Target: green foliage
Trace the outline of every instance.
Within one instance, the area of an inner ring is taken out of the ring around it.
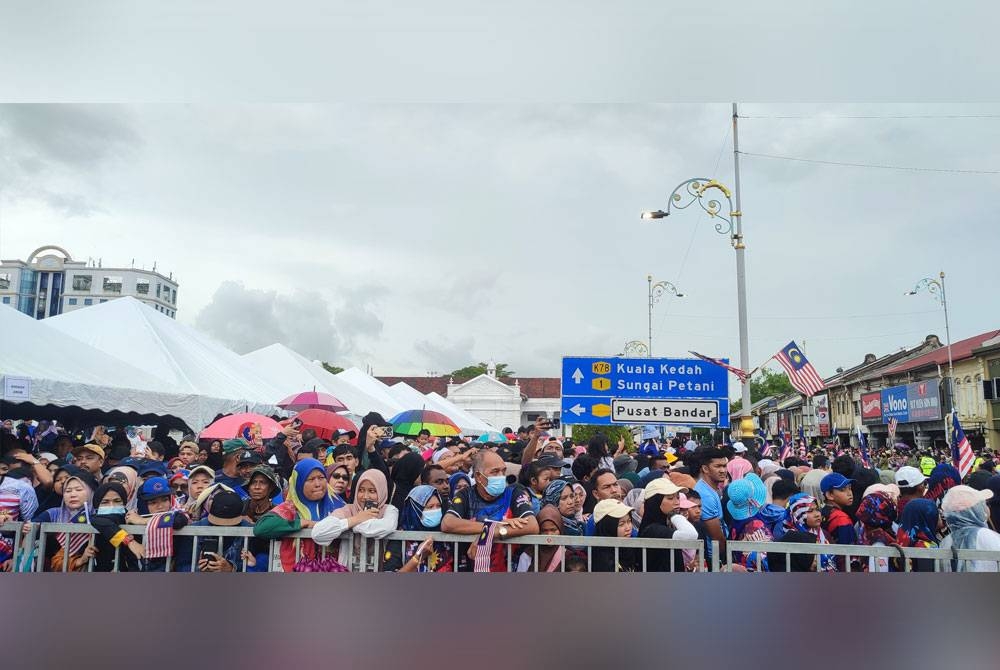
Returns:
[[[626,446],[626,450],[633,451],[635,447],[631,432],[628,427],[622,426],[590,425],[572,425],[572,438],[575,444],[585,446],[590,439],[595,435],[599,433],[604,435],[608,438],[609,446],[609,450],[612,455],[617,448],[618,440],[625,437]]]
[[[344,368],[333,365],[326,362],[322,362],[323,368],[332,374],[337,374],[344,371]]]
[[[470,379],[487,373],[488,363],[484,362],[471,365],[452,371],[449,376],[461,379]],[[517,374],[512,370],[508,369],[508,364],[504,363],[496,363],[496,372],[497,378],[512,377]]]
[[[755,403],[764,398],[771,396],[779,397],[795,391],[786,374],[774,372],[765,368],[758,377],[750,380],[751,403]],[[731,403],[731,412],[742,410],[742,399]]]

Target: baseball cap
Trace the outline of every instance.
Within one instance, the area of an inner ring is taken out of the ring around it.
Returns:
[[[650,482],[644,489],[643,499],[645,500],[655,495],[669,495],[686,492],[689,489],[676,485],[669,477],[661,477]]]
[[[167,472],[166,466],[164,463],[150,459],[142,461],[138,466],[137,472],[141,476],[152,473],[162,476],[166,476]]]
[[[688,499],[684,493],[679,493],[679,507],[682,509],[689,509],[694,507],[698,504]]]
[[[234,438],[236,439],[227,440],[222,443],[222,451],[225,456],[239,451],[249,449],[250,445],[247,441],[241,438]]]
[[[39,460],[44,460],[50,463],[54,461],[58,460],[58,457],[54,454],[50,452],[41,452],[38,456]]]
[[[239,465],[250,464],[256,465],[261,463],[261,458],[255,451],[247,450],[242,453],[240,458],[238,462]]]
[[[903,466],[894,474],[895,483],[901,487],[915,487],[927,480],[926,478],[918,468],[911,466]]]
[[[188,479],[199,473],[207,475],[210,479],[214,481],[215,477],[215,473],[213,469],[205,465],[199,465],[189,470]]]
[[[154,477],[144,482],[139,492],[139,498],[142,500],[148,500],[171,495],[173,494],[168,481],[165,477]]]
[[[353,440],[357,437],[357,432],[353,431],[341,429],[339,429],[333,432],[332,439],[336,440],[342,437],[346,436]]]
[[[544,469],[548,468],[551,469],[562,469],[564,465],[563,459],[550,455],[546,455],[536,460],[537,467]]]
[[[993,497],[993,491],[988,489],[979,491],[969,486],[963,485],[958,485],[948,490],[944,496],[941,507],[943,513],[947,513],[960,512],[970,508]]]
[[[739,453],[745,453],[747,450],[747,448],[742,442],[738,441],[732,444],[734,452]]]
[[[853,483],[853,480],[845,477],[839,473],[832,473],[823,477],[820,483],[820,488],[822,493],[826,493],[832,490],[844,488]]]
[[[105,458],[105,453],[102,447],[93,443],[89,443],[73,449],[71,453],[75,458],[85,451],[89,451],[98,455],[103,459]]]
[[[223,490],[216,494],[212,500],[208,515],[208,520],[211,525],[220,526],[235,526],[240,524],[242,520],[243,510],[243,502],[239,495],[233,492]]]
[[[600,501],[596,504],[593,513],[593,517],[596,524],[609,515],[614,518],[620,519],[630,514],[632,509],[616,499],[606,499]]]

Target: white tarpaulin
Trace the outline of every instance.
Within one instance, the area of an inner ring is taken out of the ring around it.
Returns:
[[[480,435],[491,429],[486,423],[467,413],[437,394],[423,394],[404,382],[399,382],[389,387],[390,392],[408,409],[424,409],[441,413],[453,421],[465,435]]]
[[[0,331],[3,341],[0,351],[0,373],[4,378],[16,380],[16,384],[4,384],[3,389],[12,388],[12,397],[2,398],[11,403],[27,402],[38,406],[77,407],[82,409],[159,416],[174,416],[196,430],[212,420],[216,414],[243,410],[243,406],[231,401],[188,394],[169,382],[45,325],[47,321],[38,321],[11,308],[0,307]]]
[[[184,393],[237,401],[238,410],[271,415],[278,411],[274,404],[282,398],[280,392],[256,374],[243,358],[211,338],[163,314],[131,297],[124,297],[101,304],[45,319],[42,323],[167,382]],[[237,324],[233,327],[253,327]]]
[[[441,411],[449,416],[453,413],[461,418],[457,425],[468,424],[472,429],[467,433],[473,435],[481,435],[490,431],[497,431],[498,429],[488,422],[474,415],[467,410],[453,403],[446,398],[434,392],[427,394],[427,398],[436,403],[442,408]]]
[[[386,420],[407,409],[416,409],[409,407],[404,407],[394,396],[387,385],[357,368],[351,367],[334,376],[339,379],[360,389],[369,395],[374,397],[394,408],[389,412],[380,412]]]
[[[281,391],[278,401],[294,393],[314,390],[331,394],[345,404],[352,413],[362,417],[370,411],[377,411],[387,419],[404,409],[392,399],[388,400],[380,395],[373,395],[343,379],[281,344],[274,344],[242,356],[256,372]]]

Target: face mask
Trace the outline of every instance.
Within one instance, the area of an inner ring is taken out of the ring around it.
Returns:
[[[98,515],[113,515],[117,514],[124,515],[126,514],[126,510],[125,506],[119,505],[115,506],[102,506],[97,510]]]
[[[506,488],[506,476],[500,474],[499,476],[487,478],[487,484],[485,488],[487,493],[492,496],[498,496],[502,494]]]
[[[433,528],[440,525],[442,518],[442,510],[439,508],[436,509],[426,510],[421,514],[421,524],[427,528]]]

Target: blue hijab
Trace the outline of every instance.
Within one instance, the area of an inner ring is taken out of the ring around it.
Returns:
[[[428,528],[422,524],[421,519],[424,509],[431,498],[436,496],[440,499],[440,495],[435,487],[428,485],[420,485],[412,488],[405,500],[400,520],[400,529],[408,531],[417,531],[422,530],[437,531],[440,527]]]
[[[468,482],[470,488],[474,486],[474,483],[471,477],[467,474],[463,472],[457,472],[449,477],[450,496],[454,498],[456,491],[456,487],[458,482],[463,479]]]
[[[308,500],[304,495],[304,483],[314,471],[318,470],[324,475],[324,483],[326,479],[325,467],[316,459],[308,458],[298,462],[294,467],[290,480],[288,496],[288,502],[292,503],[302,518],[308,518],[314,521],[322,520],[328,516],[341,505],[337,505],[330,495],[328,487],[324,484],[324,496],[319,500]]]

